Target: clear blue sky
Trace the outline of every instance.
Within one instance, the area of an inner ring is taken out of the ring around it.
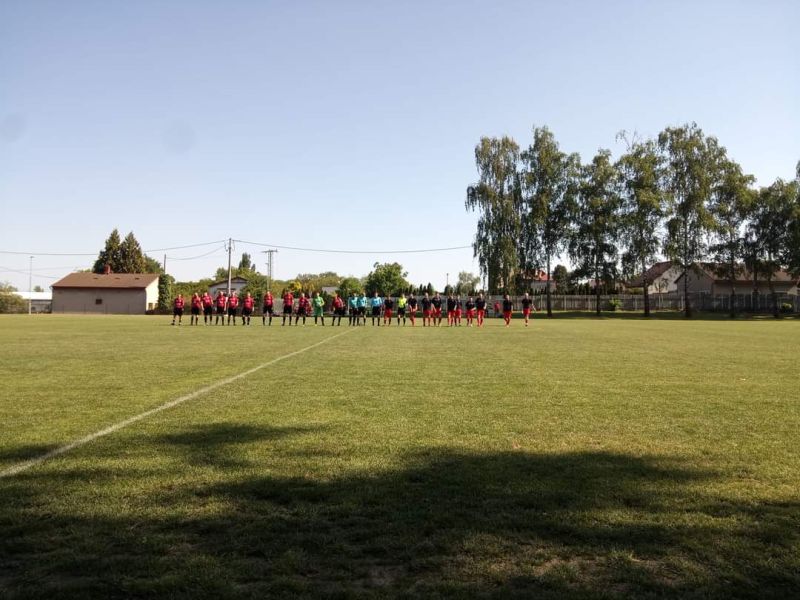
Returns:
[[[693,121],[715,136],[760,184],[791,177],[800,154],[800,1],[785,1],[427,2],[201,2],[142,2],[3,0],[0,13],[0,251],[97,253],[112,228],[134,232],[146,250],[232,238],[285,245],[368,250],[461,246],[472,242],[476,218],[464,210],[465,188],[476,179],[472,149],[481,135],[511,135],[526,146],[532,124],[549,125],[564,148],[588,159],[601,146],[620,152],[614,134],[623,128],[654,136],[663,126]],[[410,281],[444,286],[445,272],[478,271],[470,250],[424,255],[331,255],[280,251],[276,258],[276,277],[328,270],[364,276],[375,261],[398,260],[408,268]],[[94,257],[35,257],[34,284],[46,285],[75,268],[91,266]],[[180,280],[204,277],[226,261],[222,248],[204,259],[169,261],[168,268]],[[0,278],[27,290],[28,255],[0,254]],[[167,252],[174,260],[213,251],[211,246]],[[263,272],[261,249],[239,244],[235,250],[253,252]]]

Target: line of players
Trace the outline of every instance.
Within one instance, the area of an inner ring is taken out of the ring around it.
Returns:
[[[341,326],[342,317],[347,316],[350,326],[366,325],[368,309],[374,326],[390,326],[396,309],[397,325],[406,325],[407,318],[415,327],[418,309],[422,308],[422,326],[441,326],[445,307],[448,326],[461,326],[464,317],[468,327],[482,327],[487,313],[487,302],[482,293],[475,298],[470,296],[464,304],[459,296],[450,295],[444,298],[437,292],[432,297],[427,293],[418,301],[416,297],[402,294],[396,299],[390,297],[382,298],[376,291],[370,299],[363,292],[359,295],[354,292],[346,300],[334,292],[331,305],[332,312],[331,325]],[[190,301],[191,325],[199,325],[202,313],[205,325],[236,325],[240,303],[242,326],[249,326],[255,309],[255,300],[249,292],[241,299],[235,291],[229,296],[220,291],[214,299],[207,292],[203,294],[194,293]],[[305,325],[307,316],[313,316],[315,327],[318,321],[325,326],[325,299],[317,292],[310,298],[303,293],[298,296],[296,306],[294,294],[288,291],[283,294],[282,326],[291,325],[293,315],[296,325]],[[275,312],[275,301],[270,291],[264,297],[262,316],[262,325],[271,325]],[[498,301],[494,307],[496,315],[502,309],[505,326],[509,327],[514,307],[510,297],[506,293],[501,306]],[[186,301],[180,293],[174,300],[172,325],[181,325]],[[525,326],[528,327],[531,310],[537,311],[532,299],[527,292],[521,301]]]

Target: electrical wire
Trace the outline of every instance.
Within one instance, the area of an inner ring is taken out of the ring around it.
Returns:
[[[473,245],[439,248],[404,250],[353,250],[329,249],[305,248],[255,242],[238,239],[234,241],[249,245],[305,252],[348,254],[401,254],[424,253],[442,252],[466,249],[472,249]]]
[[[0,250],[0,254],[22,255],[39,256],[97,256],[99,252],[87,253],[63,253],[41,252],[26,252],[16,251]],[[219,240],[217,241],[162,248],[143,250],[144,253],[160,252],[198,247],[224,243],[227,240]]]

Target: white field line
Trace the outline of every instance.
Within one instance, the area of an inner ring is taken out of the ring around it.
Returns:
[[[40,464],[48,460],[83,446],[99,438],[109,435],[160,412],[174,407],[246,377],[262,369],[279,362],[310,350],[348,333],[354,329],[348,329],[309,346],[276,358],[233,376],[229,377],[146,411],[52,450],[40,456],[12,466],[0,472],[0,479],[13,476]]]

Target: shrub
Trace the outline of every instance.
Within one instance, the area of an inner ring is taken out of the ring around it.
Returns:
[[[617,298],[613,298],[608,301],[608,310],[613,312],[614,311],[620,310],[622,306],[622,302],[618,299]]]

